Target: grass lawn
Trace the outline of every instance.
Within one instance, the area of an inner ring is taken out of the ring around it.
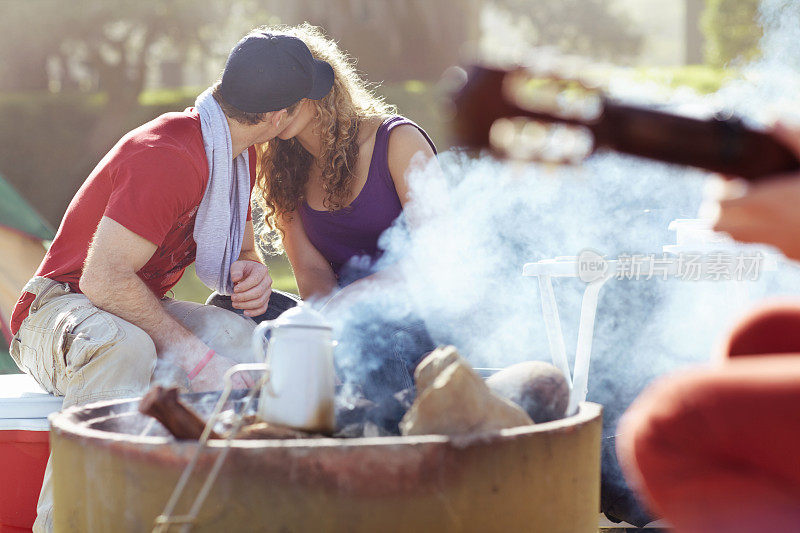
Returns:
[[[195,302],[204,303],[212,291],[204,285],[195,274],[194,264],[187,268],[179,283],[173,289],[175,299]],[[268,257],[267,262],[273,281],[273,288],[279,290],[298,294],[297,288],[291,268],[285,255]]]

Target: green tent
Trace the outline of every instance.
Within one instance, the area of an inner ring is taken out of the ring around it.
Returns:
[[[24,198],[7,182],[0,175],[0,226],[21,232],[39,241],[51,241],[54,237],[54,231]]]
[[[16,367],[7,354],[7,346],[11,339],[11,333],[9,327],[11,312],[27,280],[34,274],[46,251],[46,246],[54,237],[54,231],[25,199],[7,182],[0,175],[0,252],[4,260],[0,263],[0,325],[5,343],[0,352],[0,373],[16,371]]]

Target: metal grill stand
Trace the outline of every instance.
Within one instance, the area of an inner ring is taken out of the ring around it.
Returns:
[[[699,267],[702,273],[707,273],[713,264],[715,254],[742,250],[732,248],[732,242],[711,231],[709,221],[688,219],[672,221],[668,229],[677,230],[678,244],[663,246],[664,256],[638,256],[636,273],[630,271],[631,265],[629,261],[603,259],[599,254],[588,252],[595,264],[604,268],[589,272],[580,272],[585,257],[562,257],[524,264],[522,276],[538,278],[542,311],[551,357],[554,365],[563,371],[571,390],[567,414],[575,414],[579,403],[585,401],[588,391],[588,377],[599,292],[609,279],[683,279],[684,274],[682,253],[692,253],[700,256]],[[582,300],[575,357],[574,368],[570,371],[560,319],[552,282],[552,278],[578,278],[587,281]],[[744,280],[727,281],[729,290],[742,301],[749,300],[749,291]],[[760,254],[760,272],[777,270],[776,255]]]

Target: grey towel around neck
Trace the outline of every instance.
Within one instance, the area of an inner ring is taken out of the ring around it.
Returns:
[[[224,295],[232,294],[233,286],[230,276],[230,267],[238,258],[241,251],[250,199],[250,176],[247,150],[233,159],[231,136],[227,120],[222,110],[208,89],[197,98],[195,105],[200,115],[202,136],[209,167],[209,177],[205,192],[198,209],[193,234],[197,246],[196,259],[196,272],[200,280],[208,287]]]

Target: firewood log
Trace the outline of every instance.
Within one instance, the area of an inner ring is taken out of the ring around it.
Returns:
[[[177,440],[199,440],[205,427],[206,422],[190,408],[180,401],[177,387],[165,387],[157,385],[147,392],[139,403],[139,412],[157,419]],[[216,439],[221,437],[213,430],[208,437]]]

